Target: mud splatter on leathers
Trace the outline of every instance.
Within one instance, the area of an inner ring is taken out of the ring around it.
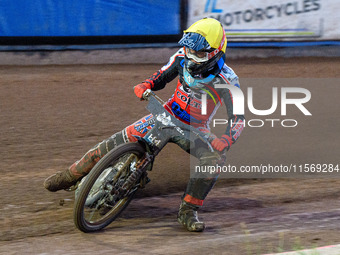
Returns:
[[[209,124],[218,108],[223,102],[226,106],[229,120],[225,133],[228,137],[229,149],[231,145],[235,143],[243,129],[243,124],[244,116],[240,115],[233,115],[233,100],[232,95],[228,89],[214,88],[214,84],[230,84],[235,86],[239,86],[239,79],[232,69],[225,64],[219,75],[202,89],[192,90],[186,84],[183,77],[184,53],[183,49],[180,49],[171,57],[168,63],[149,78],[144,81],[144,83],[150,83],[152,91],[163,89],[167,84],[178,76],[178,82],[174,93],[167,103],[165,109],[171,112],[179,119],[184,122],[202,130],[210,133]],[[114,148],[119,144],[136,141],[135,136],[144,136],[148,130],[152,128],[154,124],[153,115],[148,115],[98,144],[90,150],[78,161],[73,164],[70,169],[75,176],[79,177],[87,174],[93,167],[106,153]],[[184,201],[195,206],[202,206],[205,198],[215,183],[217,176],[213,178],[190,178],[185,194],[183,196]],[[215,164],[207,156],[209,152],[206,147],[190,148],[190,142],[178,136],[172,138],[171,142],[175,143],[187,152],[191,153],[199,159],[201,166]],[[207,93],[207,115],[201,115],[201,94]]]

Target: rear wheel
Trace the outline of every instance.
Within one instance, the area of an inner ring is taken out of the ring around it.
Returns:
[[[99,230],[105,227],[115,220],[126,207],[132,199],[139,186],[138,182],[127,185],[127,180],[130,175],[136,171],[137,162],[142,158],[145,153],[143,146],[137,143],[128,143],[119,146],[108,153],[97,163],[80,186],[76,198],[74,212],[74,221],[77,228],[84,232],[91,232]]]

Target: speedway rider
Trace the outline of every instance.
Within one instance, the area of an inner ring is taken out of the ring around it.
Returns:
[[[227,43],[225,32],[220,22],[211,18],[205,18],[196,22],[187,29],[179,43],[182,47],[172,56],[167,64],[143,82],[134,87],[134,91],[137,97],[143,99],[143,93],[148,89],[156,91],[164,88],[166,84],[179,76],[175,92],[165,105],[165,109],[185,123],[193,126],[210,135],[212,147],[217,151],[222,152],[230,149],[231,145],[235,143],[243,129],[244,116],[233,114],[233,98],[229,90],[225,88],[215,88],[214,84],[227,84],[239,87],[239,79],[232,69],[225,64],[225,55]],[[74,185],[84,176],[89,173],[95,164],[108,152],[120,144],[137,141],[136,136],[144,137],[146,132],[154,126],[153,116],[150,114],[98,144],[90,150],[79,160],[64,171],[56,173],[45,180],[44,184],[45,188],[52,192],[68,188]],[[196,178],[190,177],[178,213],[178,220],[188,231],[203,231],[205,226],[203,222],[198,221],[197,211],[203,204],[205,198],[215,183],[217,178]],[[174,136],[171,141],[198,158],[201,166],[216,164],[211,157],[206,147],[193,148],[189,141],[179,136]],[[226,106],[229,119],[227,128],[224,134],[219,138],[210,132],[209,122],[223,101]],[[207,95],[207,106],[205,115],[201,115],[202,99],[202,93]]]

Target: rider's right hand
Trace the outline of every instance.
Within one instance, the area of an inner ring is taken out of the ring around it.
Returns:
[[[134,88],[134,92],[138,98],[141,98],[139,99],[143,100],[143,94],[147,89],[151,89],[151,84],[147,83],[143,83],[136,85]]]

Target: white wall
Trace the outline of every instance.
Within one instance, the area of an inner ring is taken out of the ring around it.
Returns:
[[[188,26],[199,19],[206,17],[213,17],[219,20],[224,26],[229,41],[295,41],[326,40],[340,40],[340,0],[236,0],[189,0]]]

